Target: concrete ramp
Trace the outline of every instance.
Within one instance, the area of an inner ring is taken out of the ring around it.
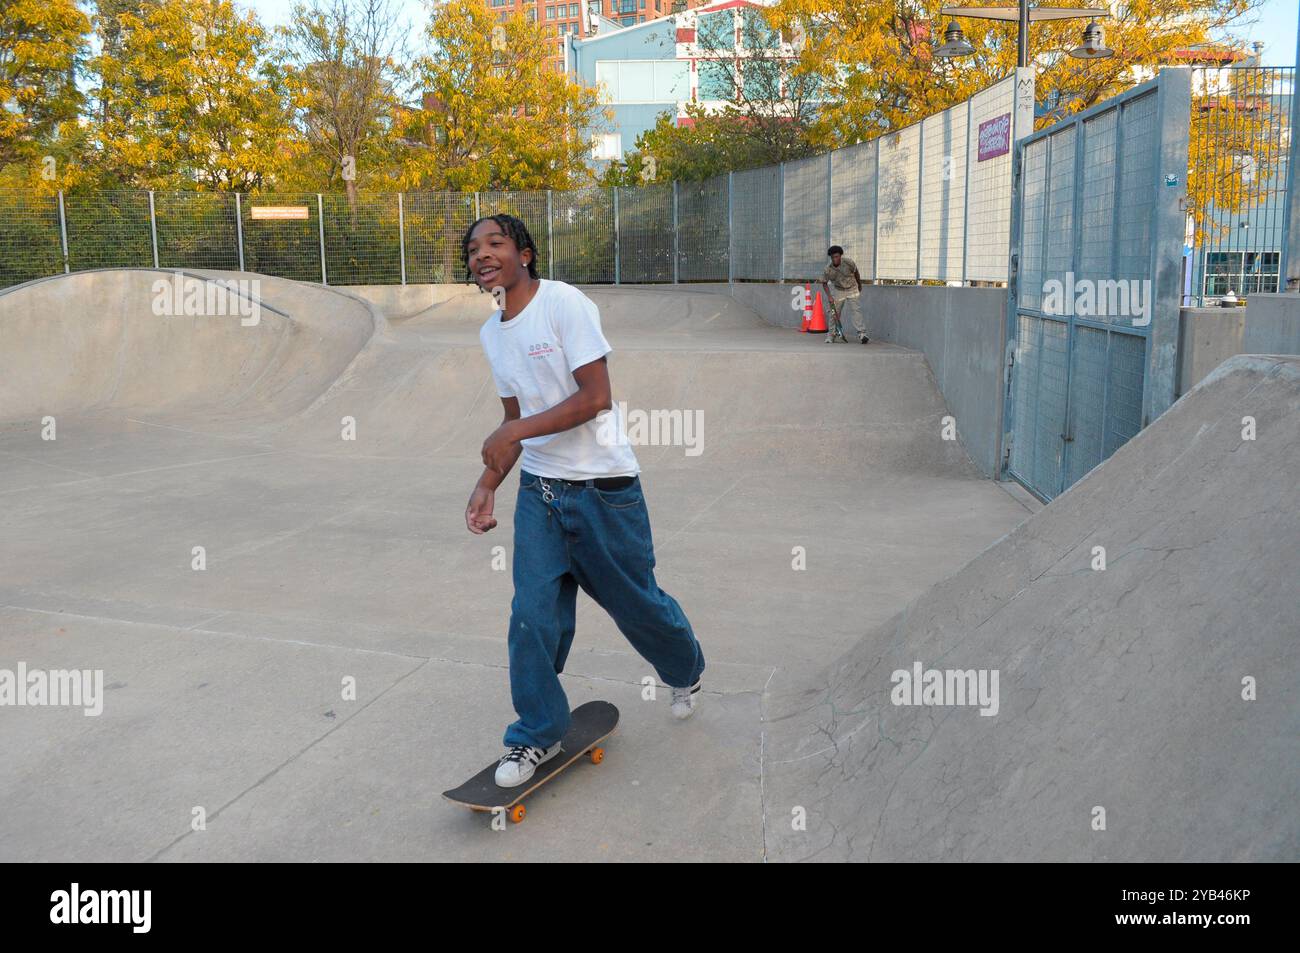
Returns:
[[[145,412],[154,415],[263,417],[269,421],[302,409],[327,388],[376,331],[376,320],[364,302],[333,290],[282,279],[230,272],[121,269],[78,273],[29,283],[0,293],[0,347],[4,373],[0,375],[0,420],[66,413]],[[220,289],[219,281],[243,281],[224,296],[220,314],[210,307],[205,293]],[[185,313],[185,298],[194,287],[204,290],[203,314]]]
[[[765,713],[768,735],[765,775],[768,847],[774,860],[928,861],[1296,861],[1300,856],[1300,708],[1295,703],[1300,606],[1300,358],[1243,356],[1230,360],[1100,467],[1000,542],[868,634],[809,689],[774,694]],[[921,669],[999,672],[996,715],[940,695],[949,705],[896,705],[890,695],[919,663]],[[1243,417],[1255,420],[1255,440],[1243,439]],[[1105,547],[1105,570],[1094,569],[1095,547]],[[806,831],[791,827],[806,810]]]

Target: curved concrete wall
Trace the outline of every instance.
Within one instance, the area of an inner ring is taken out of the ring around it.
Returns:
[[[222,272],[186,272],[187,279],[251,279],[250,294],[259,304],[254,325],[242,314],[155,315],[154,304],[177,273],[164,270],[107,270],[74,274],[18,286],[0,296],[0,421],[60,413],[144,409],[157,413],[199,410],[203,412],[281,415],[299,410],[326,389],[376,331],[376,318],[362,302],[319,286],[253,275]]]

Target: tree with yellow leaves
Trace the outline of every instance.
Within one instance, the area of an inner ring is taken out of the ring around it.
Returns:
[[[821,77],[829,99],[812,134],[822,147],[834,147],[868,139],[908,125],[962,101],[1012,72],[1017,62],[1017,24],[968,18],[959,21],[975,54],[955,59],[934,58],[931,44],[940,42],[946,20],[938,13],[945,0],[779,0],[769,13],[773,24],[784,30],[802,30],[808,39],[800,58],[800,70]],[[1067,54],[1080,44],[1082,20],[1041,21],[1030,24],[1030,61],[1036,72],[1036,96],[1047,121],[1081,111],[1131,87],[1153,68],[1179,61],[1179,53],[1220,40],[1226,28],[1239,23],[1263,0],[1136,0],[1110,5],[1114,15],[1101,21],[1114,57],[1095,60],[1074,59]]]
[[[606,118],[596,93],[553,69],[554,41],[542,27],[517,14],[500,21],[483,0],[451,0],[436,12],[428,30],[432,52],[416,63],[417,86],[425,95],[426,109],[409,112],[402,124],[409,138],[421,144],[408,161],[403,179],[409,187],[460,190],[566,189],[592,180],[588,164],[592,135]]]
[[[0,168],[21,161],[28,163],[23,174],[38,177],[49,168],[42,163],[49,141],[57,135],[61,125],[75,122],[82,99],[75,82],[75,71],[90,25],[87,18],[78,8],[75,0],[8,0],[0,5]]]
[[[263,186],[288,159],[281,144],[292,137],[287,96],[281,76],[272,60],[269,36],[252,13],[241,12],[230,0],[166,0],[156,5],[116,17],[118,54],[97,56],[90,68],[99,77],[103,114],[98,130],[102,163],[132,184],[152,188],[192,188],[249,191]]]
[[[296,127],[305,146],[301,161],[288,177],[290,185],[300,183],[310,190],[343,188],[354,211],[360,187],[392,188],[403,147],[394,122],[400,111],[405,79],[405,25],[400,21],[398,9],[388,0],[309,0],[294,5],[291,25],[283,33],[285,50],[290,63],[285,69],[293,98]]]
[[[1193,86],[1190,125],[1189,211],[1197,245],[1215,244],[1226,238],[1237,219],[1237,213],[1265,202],[1272,204],[1280,220],[1285,186],[1282,154],[1290,133],[1289,96],[1282,94],[1279,71],[1267,69],[1211,69],[1198,72]]]

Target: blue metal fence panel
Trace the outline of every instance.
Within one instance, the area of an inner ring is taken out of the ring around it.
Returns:
[[[1007,303],[1012,358],[1005,416],[1011,440],[1004,469],[1045,500],[1055,497],[1112,454],[1168,403],[1178,318],[1178,293],[1167,269],[1181,259],[1180,199],[1185,193],[1187,143],[1185,114],[1187,75],[1168,71],[1161,78],[1026,138],[1017,146],[1012,253],[1017,265]]]

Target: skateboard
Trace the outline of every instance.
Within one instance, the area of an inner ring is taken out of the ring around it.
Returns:
[[[460,786],[444,792],[442,796],[448,800],[477,812],[491,812],[502,808],[513,823],[522,823],[526,813],[524,799],[586,754],[594,764],[601,764],[605,752],[598,744],[615,731],[620,713],[613,704],[603,701],[591,701],[572,710],[570,727],[561,740],[561,752],[537,768],[532,777],[519,786],[510,788],[499,787],[494,780],[498,762],[494,761]]]

